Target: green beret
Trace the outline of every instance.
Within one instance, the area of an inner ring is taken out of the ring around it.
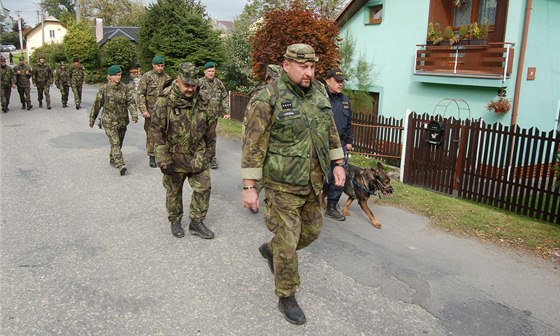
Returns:
[[[211,61],[210,61],[208,62],[204,65],[204,70],[206,70],[210,68],[215,68],[216,65],[217,64]]]
[[[116,65],[111,65],[108,69],[107,71],[108,75],[115,75],[122,72],[120,66]]]
[[[152,60],[152,64],[164,64],[165,62],[165,58],[162,56],[157,55],[155,56],[154,56]]]

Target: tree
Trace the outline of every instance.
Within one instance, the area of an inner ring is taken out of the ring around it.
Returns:
[[[64,47],[62,43],[50,43],[42,46],[34,50],[33,54],[30,57],[31,64],[35,64],[38,60],[38,56],[40,55],[44,56],[47,63],[54,67],[58,66],[61,61],[66,61],[67,59],[65,52]]]
[[[244,13],[247,13],[253,20],[253,22],[257,20],[268,12],[277,9],[282,9],[286,10],[292,7],[293,0],[253,0],[244,7]],[[334,19],[349,0],[301,0],[302,4],[311,11],[320,17]]]
[[[149,69],[153,57],[157,54],[166,56],[166,70],[171,76],[175,75],[178,65],[183,62],[190,62],[198,66],[202,65],[209,61],[214,61],[220,66],[224,60],[224,54],[223,45],[218,32],[212,27],[204,6],[197,0],[160,0],[156,3],[151,5],[142,20],[139,33],[140,59],[143,69]]]
[[[102,18],[105,26],[138,26],[140,23],[142,18],[146,11],[146,8],[140,0],[85,0],[83,7],[83,16],[93,18]]]
[[[340,52],[337,44],[338,36],[338,28],[334,21],[319,17],[304,6],[301,1],[295,0],[290,9],[285,10],[279,9],[271,11],[265,14],[263,22],[251,38],[253,66],[253,74],[256,79],[264,78],[267,64],[281,64],[283,56],[288,45],[296,43],[307,43],[313,47],[319,59],[316,65],[316,74],[319,78],[330,69],[337,66],[340,60]]]
[[[137,59],[137,47],[130,41],[124,37],[117,37],[107,42],[101,49],[100,52],[101,65],[105,67],[115,64],[120,66],[125,69],[129,69],[136,63]]]
[[[76,14],[75,10],[76,0],[41,0],[40,5],[41,9],[59,20],[63,12],[68,12],[74,15]]]
[[[69,26],[67,33],[64,37],[63,41],[67,58],[71,59],[74,57],[79,57],[80,61],[86,68],[91,69],[95,68],[98,64],[98,57],[99,49],[93,31],[87,22],[83,21],[79,23],[74,23]]]
[[[243,13],[234,21],[232,30],[225,40],[225,50],[227,61],[223,68],[224,74],[224,82],[228,89],[244,92],[248,92],[258,84],[251,79],[252,75],[252,69],[251,46],[249,39],[251,35],[250,24],[250,17],[245,13]]]

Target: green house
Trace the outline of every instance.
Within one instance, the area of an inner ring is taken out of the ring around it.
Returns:
[[[363,53],[373,66],[373,85],[369,90],[376,101],[374,113],[387,117],[403,118],[408,111],[460,118],[481,118],[488,123],[499,122],[507,126],[516,125],[523,128],[535,127],[544,132],[560,128],[560,19],[560,1],[552,0],[351,0],[336,19],[342,37],[350,33],[356,41],[356,55]],[[434,44],[428,38],[428,26],[435,28],[439,25],[442,36],[446,26],[451,27],[453,39],[442,38]],[[506,113],[486,109],[489,102],[500,97],[509,100],[511,107]],[[351,79],[346,87],[352,88],[354,84]]]

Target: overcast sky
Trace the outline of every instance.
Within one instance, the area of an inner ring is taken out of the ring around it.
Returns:
[[[212,17],[224,20],[232,20],[242,12],[243,8],[247,1],[248,0],[202,0],[201,2],[206,6],[208,14]],[[41,0],[2,0],[4,7],[9,10],[12,16],[16,19],[17,15],[16,11],[20,11],[20,15],[24,18],[25,22],[30,26],[35,26],[38,22],[37,18],[38,4]],[[144,0],[147,3],[154,1]]]

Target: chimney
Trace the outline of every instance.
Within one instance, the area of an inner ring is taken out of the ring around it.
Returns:
[[[104,33],[103,32],[103,19],[101,18],[96,18],[95,28],[96,42],[102,41]]]

